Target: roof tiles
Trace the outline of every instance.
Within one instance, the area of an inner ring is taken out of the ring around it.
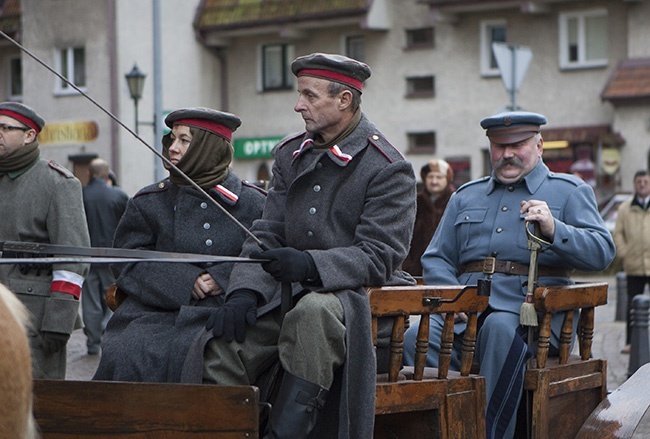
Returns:
[[[371,0],[231,0],[204,0],[200,6],[197,14],[196,27],[200,30],[220,28],[230,28],[243,27],[267,23],[275,23],[283,21],[293,21],[319,18],[336,17],[362,13],[368,10]]]
[[[608,100],[615,104],[620,103],[629,103],[650,100],[650,58],[635,58],[621,61],[615,69],[605,85],[600,97],[604,100]]]

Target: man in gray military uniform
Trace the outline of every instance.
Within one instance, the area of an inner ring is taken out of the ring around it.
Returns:
[[[252,231],[269,250],[265,251],[250,238],[245,244],[242,255],[265,259],[261,265],[240,264],[233,269],[226,302],[207,323],[215,337],[208,345],[203,375],[204,381],[220,384],[253,384],[261,372],[278,358],[286,371],[271,413],[271,429],[267,438],[303,438],[308,437],[371,438],[373,428],[376,366],[371,337],[370,310],[364,285],[412,284],[414,280],[399,269],[408,251],[415,213],[415,177],[412,167],[360,111],[362,84],[371,74],[367,65],[343,56],[317,53],[295,59],[291,67],[297,77],[298,99],[294,109],[305,120],[306,132],[286,138],[274,150],[273,177],[262,218],[254,223]],[[292,283],[296,304],[280,324],[280,283]]]
[[[0,103],[0,195],[0,210],[3,216],[0,222],[0,241],[19,241],[90,247],[90,240],[83,206],[81,184],[71,172],[55,162],[41,159],[37,137],[46,123],[31,107],[13,102]],[[66,345],[72,331],[81,326],[78,314],[82,284],[88,271],[88,264],[54,264],[50,267],[29,264],[13,265],[2,264],[0,268],[0,281],[9,287],[27,307],[32,316],[32,327],[29,334],[34,379],[64,379],[66,368]],[[4,251],[2,257],[13,257],[18,256]]]
[[[480,329],[477,338],[477,358],[480,365],[480,373],[486,377],[486,438],[513,438],[518,403],[522,395],[525,361],[531,354],[527,345],[527,333],[520,324],[520,310],[525,298],[530,252],[527,248],[526,221],[538,222],[544,240],[551,244],[538,257],[540,285],[560,285],[573,283],[569,277],[572,270],[596,271],[605,269],[614,258],[615,248],[612,239],[599,214],[592,188],[575,176],[550,172],[542,160],[543,142],[540,127],[547,122],[541,114],[525,112],[508,112],[485,118],[480,123],[489,139],[493,175],[462,185],[450,200],[439,227],[422,258],[424,282],[431,285],[477,284],[477,280],[487,276],[483,271],[486,262],[494,266],[489,307],[479,318]],[[428,366],[436,366],[442,322],[438,317],[431,317]],[[452,366],[459,367],[460,340],[458,334],[464,330],[465,324],[457,324]],[[561,322],[554,318],[552,344],[557,347]],[[407,330],[405,346],[415,346],[416,328]],[[414,352],[407,348],[405,362],[412,365]]]

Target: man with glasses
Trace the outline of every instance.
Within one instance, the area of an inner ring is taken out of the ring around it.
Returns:
[[[0,210],[2,217],[0,224],[0,241],[17,241],[90,247],[90,242],[83,204],[81,183],[71,172],[55,162],[41,159],[37,137],[46,122],[30,107],[16,102],[2,102],[0,106]],[[49,266],[25,263],[17,265],[0,265],[0,282],[6,285],[27,306],[32,318],[29,338],[32,361],[33,377],[39,379],[64,379],[66,368],[66,346],[73,329],[80,327],[79,310],[79,298],[83,282],[88,270],[88,264],[53,264]],[[20,257],[25,255],[4,251],[2,257]]]

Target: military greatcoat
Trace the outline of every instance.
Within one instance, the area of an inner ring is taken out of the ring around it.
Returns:
[[[90,242],[82,198],[81,184],[70,171],[54,162],[39,159],[28,169],[0,176],[0,211],[2,215],[0,222],[0,241],[38,242],[52,244],[90,247]],[[29,270],[16,265],[0,265],[0,279],[27,307],[33,317],[33,326],[29,333],[30,345],[35,378],[65,379],[66,349],[52,354],[45,354],[41,348],[40,330],[68,334],[82,325],[78,316],[79,300],[71,295],[56,290],[57,283],[53,284],[53,272],[57,275],[57,281],[70,280],[80,288],[89,268],[88,264],[56,264],[51,267],[34,268]]]
[[[294,284],[294,292],[302,293],[306,290],[321,292],[334,292],[342,304],[345,315],[347,359],[332,388],[323,414],[319,418],[313,434],[320,437],[361,438],[373,437],[376,364],[371,338],[370,310],[364,286],[414,283],[413,279],[398,269],[408,252],[415,215],[416,180],[412,167],[364,115],[355,130],[335,147],[328,149],[314,149],[310,135],[303,133],[281,143],[274,151],[273,180],[262,219],[254,224],[253,231],[269,248],[287,246],[306,251],[312,256],[320,276],[320,286]],[[229,292],[244,288],[258,291],[267,304],[259,309],[261,315],[279,306],[279,284],[259,266],[244,266],[240,264],[233,271]],[[258,245],[248,239],[242,254],[259,251]]]
[[[225,292],[228,288],[232,263],[199,264],[146,262],[142,263],[114,266],[118,287],[127,294],[127,298],[118,308],[109,322],[102,341],[102,357],[94,379],[127,381],[176,382],[180,380],[180,371],[192,339],[202,330],[211,311],[223,303],[223,296],[210,296],[201,300],[192,299],[191,294],[195,280],[202,272],[208,272]],[[193,188],[175,186],[168,179],[141,190],[131,199],[116,231],[114,247],[231,256],[238,256],[247,235],[220,210]],[[230,173],[224,182],[207,192],[248,229],[261,215],[266,194]]]

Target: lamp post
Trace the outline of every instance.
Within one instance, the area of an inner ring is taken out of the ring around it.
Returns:
[[[139,70],[136,63],[133,67],[129,73],[125,74],[125,78],[127,82],[129,89],[130,95],[134,102],[135,118],[135,131],[138,135],[138,124],[139,126],[138,117],[138,101],[141,99],[145,81],[146,75]]]

